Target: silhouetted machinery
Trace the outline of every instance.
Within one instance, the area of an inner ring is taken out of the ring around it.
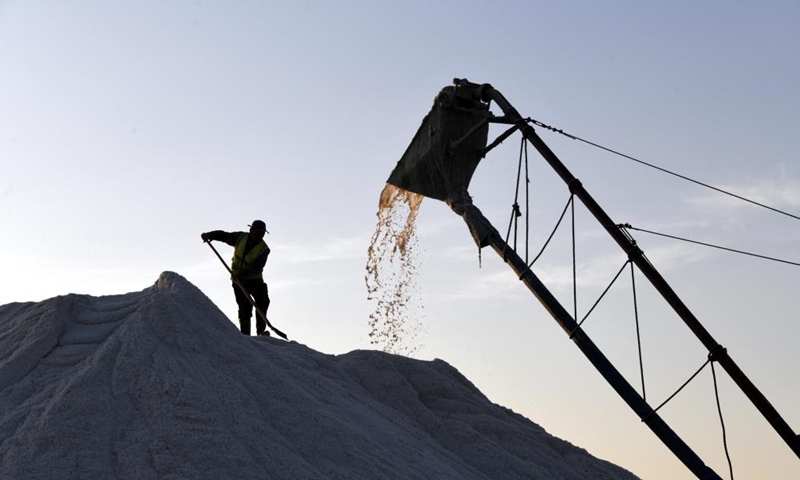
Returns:
[[[685,305],[635,243],[606,213],[536,133],[529,119],[524,119],[501,93],[488,84],[475,84],[463,79],[454,79],[454,85],[443,88],[436,97],[432,109],[424,119],[414,138],[387,181],[394,186],[445,202],[464,219],[474,240],[479,248],[490,246],[509,265],[600,373],[642,420],[677,457],[700,479],[720,479],[664,421],[608,360],[571,315],[548,290],[527,264],[507,243],[473,203],[467,189],[478,163],[488,152],[517,131],[536,149],[566,184],[573,195],[579,199],[708,350],[710,360],[719,363],[798,457],[800,457],[800,439],[774,408]],[[487,146],[489,124],[506,124],[510,127]],[[496,116],[489,110],[492,101],[503,111],[503,116]]]

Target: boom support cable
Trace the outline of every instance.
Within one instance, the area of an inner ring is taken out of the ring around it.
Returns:
[[[767,256],[730,248],[721,246],[698,241],[671,235],[634,227],[627,223],[616,225],[620,228],[634,230],[655,235],[682,241],[719,249],[732,252],[764,259],[796,266],[800,266],[800,263],[790,261]]]
[[[725,190],[693,179],[684,175],[679,174],[612,149],[579,137],[565,132],[536,120],[526,117],[525,121],[546,129],[563,135],[571,139],[580,141],[600,149],[668,174],[718,192],[783,215],[800,220],[800,216],[795,215]]]

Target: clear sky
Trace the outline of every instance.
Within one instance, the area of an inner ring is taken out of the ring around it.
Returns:
[[[242,230],[255,218],[266,220],[272,252],[266,273],[272,299],[269,318],[292,339],[331,354],[370,347],[365,267],[380,191],[440,89],[457,77],[493,84],[523,115],[680,173],[794,213],[800,213],[800,57],[800,2],[749,2],[398,2],[136,1],[0,1],[0,304],[39,300],[69,293],[100,295],[142,290],[166,270],[178,272],[203,290],[232,319],[236,308],[225,271],[198,235],[211,229]],[[479,269],[476,249],[461,219],[440,202],[424,200],[417,223],[416,315],[421,325],[413,356],[448,360],[494,401],[529,417],[551,432],[649,480],[692,478],[689,473],[621,401],[502,261],[486,249]],[[797,432],[800,428],[800,361],[797,354],[800,268],[640,234],[637,242],[694,313]],[[739,202],[544,130],[541,135],[616,222],[800,262],[800,221]],[[706,360],[702,346],[639,277],[637,282],[648,401],[661,403]],[[736,478],[798,478],[799,461],[719,368],[722,410]],[[666,420],[725,479],[728,473],[709,369],[661,411]],[[640,384],[629,278],[624,276],[588,321],[586,330],[635,387]],[[625,260],[581,208],[577,209],[579,310],[585,313]],[[504,233],[513,200],[519,143],[513,137],[479,166],[470,189],[476,205]],[[569,196],[567,190],[531,150],[531,250],[539,250]],[[572,294],[568,230],[563,230],[535,271],[567,306]],[[230,247],[217,244],[225,259]]]

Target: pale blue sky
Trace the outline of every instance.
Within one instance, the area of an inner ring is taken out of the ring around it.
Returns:
[[[18,1],[0,3],[0,303],[33,301],[73,292],[100,295],[142,290],[167,269],[185,275],[233,319],[236,306],[223,267],[198,237],[202,231],[243,229],[255,218],[265,219],[273,252],[267,267],[272,321],[294,340],[331,354],[369,347],[364,266],[380,191],[440,89],[457,77],[491,83],[522,113],[598,143],[796,214],[800,211],[800,57],[800,2],[490,2]],[[418,311],[424,328],[415,357],[444,359],[458,368],[494,401],[523,414],[555,434],[650,480],[692,477],[622,403],[506,266],[487,249],[479,270],[475,248],[462,221],[442,203],[425,200],[418,221]],[[794,428],[800,431],[800,360],[797,355],[800,269],[638,234],[639,244],[687,304]],[[725,198],[550,132],[540,134],[615,221],[800,262],[800,221]],[[659,404],[706,359],[699,343],[638,278],[649,399]],[[723,406],[736,478],[797,478],[798,460],[722,373]],[[663,412],[675,429],[721,476],[728,477],[708,370]],[[635,386],[639,381],[629,288],[613,289],[586,329]],[[470,189],[477,206],[504,233],[514,193],[518,139],[510,139],[479,166]],[[582,273],[579,309],[585,312],[625,259],[579,208],[578,265]],[[531,148],[533,250],[539,249],[569,194]],[[568,306],[571,292],[567,235],[562,232],[536,272]]]

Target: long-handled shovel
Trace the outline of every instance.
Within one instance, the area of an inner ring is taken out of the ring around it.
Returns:
[[[205,241],[213,251],[231,275],[231,277],[247,298],[255,309],[258,315],[265,321],[267,326],[279,336],[288,341],[287,335],[276,328],[270,323],[265,314],[257,305],[238,278],[234,277],[231,269],[213,246],[210,241]]]

